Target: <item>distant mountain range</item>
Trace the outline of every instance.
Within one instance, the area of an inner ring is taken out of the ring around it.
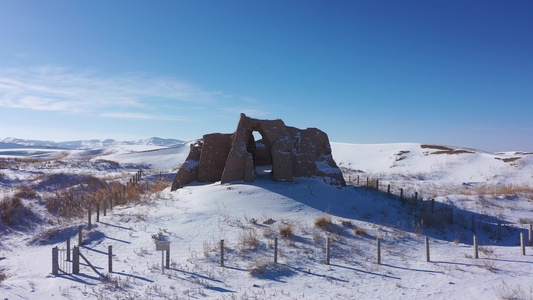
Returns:
[[[122,145],[145,145],[167,147],[176,147],[181,146],[187,142],[175,139],[166,139],[155,137],[144,139],[129,141],[118,141],[113,139],[99,140],[83,140],[59,142],[35,140],[21,139],[8,137],[0,140],[0,149],[9,149],[26,148],[30,149],[35,148],[56,149],[75,150],[91,149]]]

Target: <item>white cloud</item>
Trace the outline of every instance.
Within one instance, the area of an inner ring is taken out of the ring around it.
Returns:
[[[105,77],[92,72],[78,72],[56,67],[45,66],[36,68],[0,70],[0,107],[22,108],[36,110],[51,110],[78,113],[82,112],[98,114],[101,110],[144,108],[150,107],[153,100],[170,102],[193,103],[197,105],[211,105],[217,102],[222,93],[214,91],[208,91],[189,83],[175,78],[154,76],[150,77],[140,74],[125,74]],[[136,114],[130,113],[130,117]]]
[[[45,111],[58,111],[73,114],[82,114],[110,118],[124,119],[178,121],[192,121],[198,118],[211,119],[219,115],[245,113],[250,116],[263,117],[270,115],[270,111],[265,105],[255,98],[232,95],[217,91],[211,91],[177,78],[161,76],[151,76],[139,73],[128,73],[112,76],[103,75],[93,71],[80,71],[52,66],[43,66],[33,68],[0,70],[0,107]],[[171,115],[171,112],[179,112],[180,116]]]

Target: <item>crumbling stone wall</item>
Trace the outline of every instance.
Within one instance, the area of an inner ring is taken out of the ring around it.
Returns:
[[[251,182],[256,179],[255,166],[272,164],[272,175],[274,181],[292,181],[294,177],[320,177],[332,185],[346,186],[341,172],[332,157],[330,144],[326,133],[316,128],[308,128],[304,130],[286,126],[282,120],[261,120],[250,118],[242,113],[236,131],[232,134],[222,134],[218,133],[205,135],[200,143],[191,146],[191,152],[183,166],[178,172],[172,185],[172,191],[195,180],[202,182],[214,182],[219,180],[223,183],[235,181],[244,181]],[[254,130],[259,132],[263,138],[256,142],[253,135]]]

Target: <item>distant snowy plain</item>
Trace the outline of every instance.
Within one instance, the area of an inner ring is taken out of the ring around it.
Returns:
[[[37,191],[38,197],[24,198],[23,203],[35,213],[35,218],[23,227],[1,223],[0,272],[6,277],[0,284],[0,299],[376,299],[532,299],[533,247],[527,246],[526,255],[520,255],[519,232],[526,234],[532,215],[533,188],[522,188],[533,186],[533,154],[519,152],[491,153],[455,147],[417,144],[390,144],[366,145],[331,143],[333,156],[343,172],[349,186],[342,188],[332,187],[318,178],[297,178],[291,183],[274,183],[266,172],[253,183],[195,183],[173,192],[167,189],[143,196],[142,201],[117,206],[85,233],[85,243],[80,250],[105,278],[83,263],[79,275],[66,274],[52,275],[51,251],[53,247],[64,248],[67,236],[76,242],[78,225],[86,226],[86,218],[64,219],[51,214],[44,208],[46,199],[65,186],[58,183],[43,185],[51,174],[87,175],[125,183],[141,167],[145,173],[142,183],[164,180],[169,184],[188,154],[189,144],[184,141],[155,139],[131,142],[103,141],[70,142],[65,144],[7,139],[0,141],[0,161],[12,161],[0,169],[0,199],[14,196],[23,184]],[[155,239],[170,241],[171,267],[161,272],[161,253],[155,250]],[[389,184],[393,195],[399,195],[402,188],[406,199],[416,193],[426,201],[413,206],[395,196],[386,195]],[[434,225],[419,222],[431,203],[429,199],[435,199]],[[481,248],[478,259],[474,259],[472,215]],[[110,244],[113,248],[113,273],[107,273],[107,250]],[[325,230],[314,225],[321,216],[332,221]],[[220,239],[225,243],[225,267],[220,266]],[[330,265],[325,265],[327,236],[331,241]],[[275,237],[279,239],[278,265],[273,263]],[[430,242],[430,262],[426,261],[424,239],[427,235]],[[380,191],[365,187],[367,178],[373,184],[379,179]],[[503,222],[502,239],[497,240],[496,221]],[[280,229],[290,227],[293,235],[288,238],[280,236]],[[377,237],[381,242],[381,264],[377,264]],[[494,187],[510,187],[511,194],[501,194]],[[444,216],[451,208],[455,214],[452,223]],[[22,159],[14,164],[12,158]]]

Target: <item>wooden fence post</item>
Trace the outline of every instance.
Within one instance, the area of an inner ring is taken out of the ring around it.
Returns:
[[[220,243],[221,259],[221,267],[224,267],[224,240],[221,240]]]
[[[415,202],[415,204],[418,200],[418,192],[415,192],[415,200],[414,198]]]
[[[425,239],[426,256],[426,261],[429,262],[430,262],[430,254],[429,241],[429,237],[426,236]]]
[[[474,258],[477,259],[479,258],[478,253],[478,239],[476,235],[473,236],[474,246]]]
[[[400,188],[400,199],[403,203],[403,188]]]
[[[380,191],[379,190],[379,179],[377,179],[376,182],[376,190]]]
[[[498,221],[497,236],[497,240],[501,240],[502,239],[501,228],[501,221]]]
[[[108,272],[111,273],[113,272],[112,261],[113,254],[112,250],[112,246],[110,244],[108,247]]]
[[[369,187],[369,177],[367,177],[366,183],[366,187]]]
[[[96,207],[96,221],[97,223],[101,221],[99,221],[100,217],[100,204],[101,203],[97,202]]]
[[[360,184],[360,177],[358,174],[357,179],[357,186],[361,185]]]
[[[525,252],[525,247],[524,232],[520,232],[520,240],[521,250],[521,254],[522,256],[526,255]]]
[[[471,218],[471,222],[472,232],[474,233],[476,232],[475,221],[475,215],[472,215]]]
[[[326,240],[326,265],[329,265],[330,263],[330,237],[328,236]]]
[[[71,260],[71,254],[70,247],[71,249],[70,241],[70,237],[68,237],[66,242],[67,244],[67,253],[66,257],[67,256],[66,260],[69,261]]]
[[[107,205],[107,201],[105,199],[103,202],[103,216],[106,216]]]
[[[81,246],[83,241],[82,240],[82,235],[83,237],[82,231],[82,227],[80,224],[78,227],[78,246]]]
[[[379,238],[377,238],[377,264],[380,265],[381,265],[381,243]]]
[[[166,269],[170,269],[170,245],[166,252]]]
[[[533,246],[533,227],[530,223],[529,226],[529,246]]]
[[[72,270],[73,274],[78,274],[79,272],[79,246],[75,246],[73,249],[73,265]]]
[[[279,238],[275,237],[274,244],[274,263],[277,264],[278,248],[278,239]]]
[[[387,194],[389,198],[390,196],[390,184],[388,184],[387,190]]]
[[[91,210],[89,207],[88,212],[88,229],[90,232],[92,228],[91,221]]]
[[[52,249],[52,274],[54,275],[58,275],[59,271],[59,265],[58,250],[57,246],[53,248]]]

